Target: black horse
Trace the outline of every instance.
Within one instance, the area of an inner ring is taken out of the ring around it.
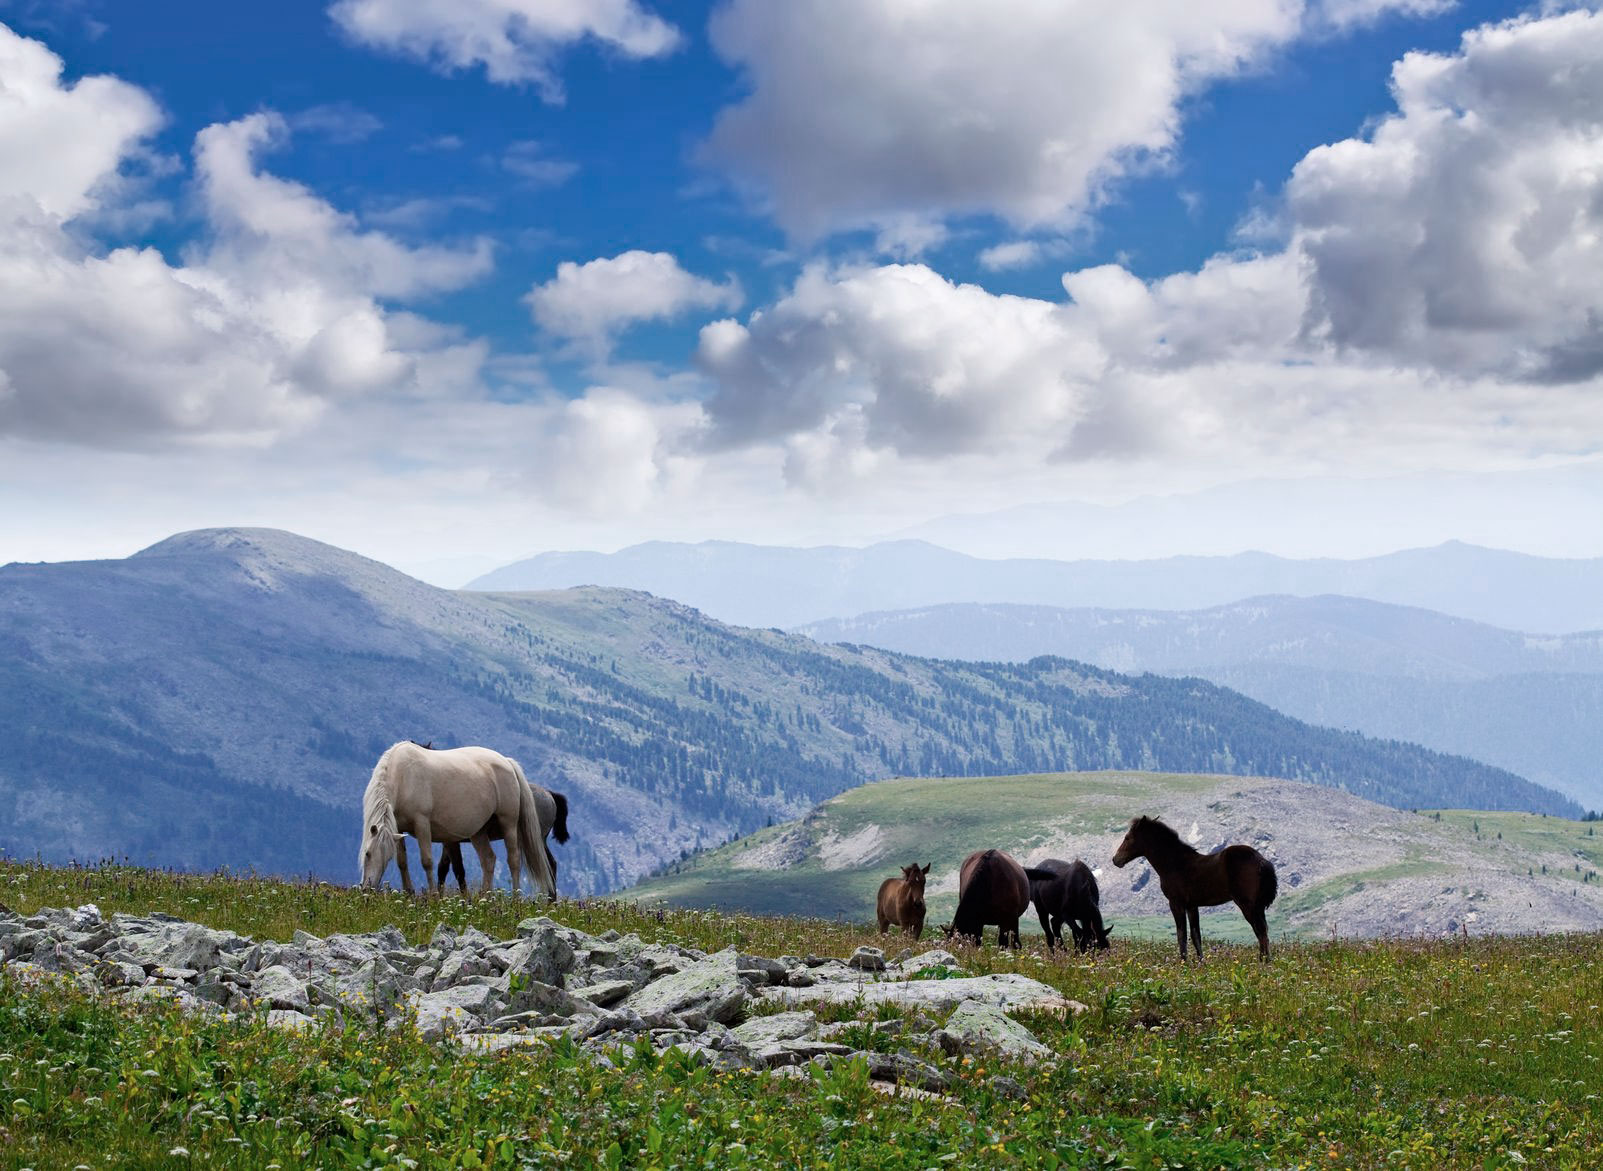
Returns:
[[[1099,950],[1108,950],[1110,930],[1105,927],[1100,911],[1098,885],[1090,869],[1083,861],[1077,860],[1072,863],[1056,859],[1049,859],[1024,870],[1030,885],[1030,897],[1036,908],[1049,950],[1062,945],[1062,926],[1068,923],[1077,950],[1084,953],[1094,947]]]
[[[1255,932],[1262,962],[1270,959],[1265,909],[1273,903],[1279,887],[1274,865],[1254,848],[1243,844],[1228,845],[1206,856],[1181,840],[1177,832],[1159,820],[1144,816],[1133,819],[1127,834],[1111,860],[1120,868],[1135,857],[1145,857],[1159,876],[1160,888],[1169,902],[1174,919],[1181,959],[1186,959],[1186,926],[1188,917],[1197,959],[1202,959],[1202,948],[1198,908],[1234,901]]]
[[[998,924],[1000,946],[1018,948],[1020,944],[1019,922],[1029,903],[1029,884],[1022,867],[1014,858],[1000,850],[974,851],[960,866],[959,903],[952,924],[944,928],[947,938],[956,935],[966,936],[977,945],[981,942],[984,925]]]

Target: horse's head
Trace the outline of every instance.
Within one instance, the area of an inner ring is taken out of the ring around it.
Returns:
[[[366,827],[360,861],[361,871],[361,887],[374,890],[380,886],[386,869],[396,855],[396,835],[380,821],[374,821]]]
[[[1094,947],[1097,950],[1109,950],[1110,946],[1109,938],[1113,929],[1109,927],[1097,927],[1093,924],[1093,931],[1095,936]]]
[[[1112,857],[1113,865],[1121,868],[1133,859],[1144,855],[1142,823],[1148,820],[1142,816],[1132,820],[1128,831]]]
[[[921,893],[924,887],[931,864],[926,864],[922,868],[915,864],[902,867],[903,881]]]

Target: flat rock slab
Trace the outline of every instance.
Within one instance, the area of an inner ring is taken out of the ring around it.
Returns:
[[[1069,1003],[1057,990],[1038,981],[1013,973],[938,980],[830,981],[803,988],[788,987],[763,989],[758,995],[764,1000],[796,1005],[816,1003],[851,1003],[862,1000],[865,1005],[897,1004],[946,1012],[968,1001],[993,1005],[1008,1011],[1026,1008],[1067,1011]]]
[[[938,1039],[944,1049],[953,1054],[969,1052],[977,1048],[992,1050],[1011,1057],[1030,1060],[1051,1056],[1051,1050],[1040,1042],[1023,1025],[1011,1020],[998,1006],[966,1001],[953,1011]]]
[[[624,1003],[625,1008],[646,1018],[659,1013],[697,1012],[712,1020],[727,1024],[738,1019],[747,999],[746,987],[739,978],[736,967],[737,952],[731,947],[654,981],[629,997]]]

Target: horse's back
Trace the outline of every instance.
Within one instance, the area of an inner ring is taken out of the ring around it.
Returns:
[[[1003,850],[989,849],[974,852],[966,858],[960,870],[959,899],[961,905],[972,895],[977,899],[983,898],[990,906],[985,913],[1013,917],[1021,915],[1030,902],[1030,883],[1023,866]]]
[[[395,800],[398,813],[405,812],[427,817],[432,823],[466,837],[478,832],[490,818],[509,813],[515,818],[522,793],[517,766],[501,753],[481,746],[466,746],[449,749],[426,749],[405,741],[389,750],[396,755],[395,766],[399,776]]]

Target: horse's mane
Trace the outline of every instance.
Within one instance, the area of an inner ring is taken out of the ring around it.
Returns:
[[[391,839],[399,836],[391,796],[392,777],[391,758],[402,745],[398,744],[392,746],[383,753],[376,764],[363,797],[363,833],[361,850],[365,851],[368,841],[368,828],[377,825],[381,835],[388,835]],[[361,865],[361,857],[359,852],[359,869]]]
[[[1158,848],[1170,853],[1200,854],[1195,848],[1181,838],[1178,832],[1159,819],[1143,815],[1132,820],[1131,826],[1132,830],[1141,829],[1145,838]]]

